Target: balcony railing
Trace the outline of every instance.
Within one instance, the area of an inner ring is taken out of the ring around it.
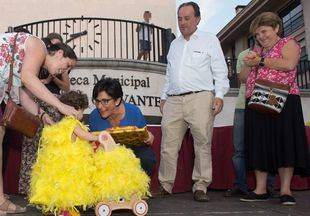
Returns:
[[[300,89],[310,89],[310,61],[306,60],[302,60],[298,65],[297,70],[298,68],[297,77],[297,82]]]
[[[290,35],[296,31],[300,28],[304,26],[304,22],[303,11],[301,10],[296,14],[288,19],[287,21],[283,22],[283,33],[285,37],[289,35]]]
[[[25,28],[32,34],[40,38],[46,37],[51,32],[59,33],[63,37],[64,41],[74,49],[79,58],[96,58],[133,59],[137,59],[139,47],[139,40],[147,40],[151,42],[151,49],[149,53],[148,61],[161,62],[166,63],[166,57],[172,38],[171,30],[157,26],[128,20],[102,18],[88,17],[82,17],[47,20],[25,24],[13,27],[13,29],[20,28]],[[144,30],[143,38],[139,38],[139,34],[136,30],[138,26],[142,26],[143,32]]]
[[[297,82],[300,89],[310,89],[310,61],[306,60],[301,60],[298,65],[297,68]],[[236,66],[237,60],[235,59],[231,59],[227,58],[226,61],[228,68],[228,75],[230,82],[230,87],[233,88],[238,88],[239,86],[236,70]]]

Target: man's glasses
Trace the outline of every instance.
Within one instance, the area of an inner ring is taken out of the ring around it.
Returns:
[[[108,105],[111,100],[113,100],[113,98],[109,98],[111,99],[103,99],[99,100],[97,99],[93,99],[93,103],[97,106],[100,104],[104,106]]]

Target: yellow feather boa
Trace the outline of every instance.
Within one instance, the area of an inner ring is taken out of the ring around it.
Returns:
[[[87,130],[86,126],[82,125],[79,121],[72,117],[66,117],[61,121],[54,125],[45,127],[43,130],[40,145],[36,162],[33,167],[31,178],[30,194],[29,199],[30,203],[35,205],[40,208],[45,212],[50,211],[56,214],[62,210],[76,211],[76,206],[81,206],[85,209],[95,205],[100,201],[106,200],[111,201],[117,201],[121,197],[128,199],[134,194],[141,198],[149,194],[149,187],[150,179],[141,168],[139,159],[137,159],[132,151],[120,145],[114,150],[110,152],[106,152],[101,148],[94,154],[92,146],[88,141],[77,138],[75,142],[72,142],[72,136],[75,126],[80,125],[83,129]]]
[[[132,195],[135,194],[140,198],[144,197],[149,194],[149,187],[150,179],[142,169],[140,165],[140,160],[136,158],[133,152],[129,149],[123,146],[117,146],[114,150],[110,152],[106,152],[101,149],[94,156],[95,160],[95,164],[97,172],[93,176],[94,179],[95,193],[99,200],[117,201],[120,198],[124,198],[128,201]]]

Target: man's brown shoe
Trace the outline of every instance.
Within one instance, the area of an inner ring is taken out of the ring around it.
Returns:
[[[194,196],[194,200],[200,202],[208,202],[210,199],[206,193],[204,191],[200,190],[196,190],[193,195]]]

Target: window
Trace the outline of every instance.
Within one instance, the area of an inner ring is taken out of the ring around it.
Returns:
[[[296,31],[300,28],[304,26],[303,12],[301,2],[300,4],[300,0],[296,0],[289,6],[279,13],[280,17],[282,18],[283,24],[283,35],[286,36],[290,35]]]

